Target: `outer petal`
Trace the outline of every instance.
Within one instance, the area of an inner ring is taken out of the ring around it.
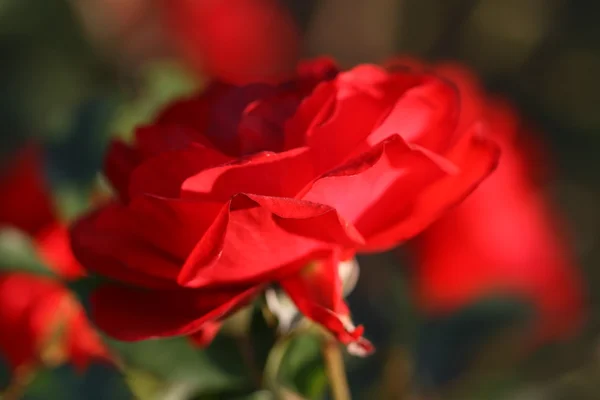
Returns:
[[[159,287],[175,287],[175,279],[187,256],[223,206],[213,203],[194,203],[171,199],[163,199],[147,196],[139,196],[128,206],[117,204],[109,205],[78,221],[74,226],[71,233],[73,251],[77,258],[90,270],[112,278],[144,286]]]
[[[44,178],[41,151],[31,144],[20,151],[9,164],[6,170],[0,170],[0,226],[9,225],[35,236],[39,232],[49,225],[54,224],[55,220],[54,208],[47,183]]]
[[[60,224],[56,224],[43,231],[35,238],[37,246],[37,251],[48,267],[61,276],[68,279],[72,279],[80,277],[84,275],[84,269],[77,261],[74,256],[70,247],[69,234],[67,227]]]
[[[100,288],[92,294],[92,317],[98,327],[111,336],[123,341],[135,341],[153,338],[193,334],[202,329],[209,329],[214,323],[239,307],[244,305],[256,294],[260,287],[237,287],[207,288],[200,290],[188,289],[168,290],[147,290],[115,285],[107,285]]]
[[[225,163],[231,159],[216,151],[201,145],[193,145],[184,150],[166,151],[144,162],[132,172],[128,189],[130,198],[144,194],[150,194],[163,197],[178,198],[180,195],[182,184],[191,176],[198,173],[206,168]]]
[[[211,343],[218,333],[221,327],[222,323],[215,321],[210,322],[206,322],[200,329],[190,336],[190,340],[196,345],[200,347],[206,347]]]
[[[190,255],[177,279],[180,284],[191,287],[197,287],[221,283],[226,283],[273,280],[284,271],[301,267],[317,254],[338,246],[353,247],[363,239],[342,221],[332,207],[291,199],[241,195],[235,197],[219,216]]]
[[[455,167],[444,160],[433,158],[430,154],[419,149],[409,147],[400,136],[396,135],[360,158],[328,174],[315,182],[305,196],[304,200],[325,204],[332,206],[348,221],[355,224],[360,232],[366,238],[368,247],[372,238],[388,226],[400,224],[411,216],[413,202],[420,192],[436,182],[455,173]],[[397,235],[393,240],[398,241],[405,238]]]
[[[80,371],[85,370],[90,363],[97,360],[107,362],[112,362],[112,358],[97,332],[92,328],[83,311],[78,305],[74,305],[71,316],[65,321],[66,327],[66,345],[70,360]]]
[[[483,179],[487,177],[496,167],[500,153],[498,147],[492,142],[477,136],[471,139],[470,144],[459,165],[460,169],[457,174],[450,175],[433,183],[419,194],[412,202],[410,211],[404,219],[394,221],[371,235],[363,251],[383,251],[392,247],[398,243],[412,237],[425,229],[451,207],[459,203],[475,189]],[[367,216],[356,224],[359,230],[371,223]]]
[[[129,201],[129,185],[130,177],[134,169],[138,166],[142,159],[136,150],[120,140],[116,140],[110,143],[105,157],[104,166],[104,173],[114,189],[117,193],[122,201]]]
[[[59,322],[60,316],[60,306],[65,298],[66,292],[59,284],[48,279],[24,274],[11,274],[0,276],[0,327],[0,349],[7,358],[13,368],[35,361],[39,354],[43,342],[49,338]]]
[[[338,273],[339,260],[336,254],[322,261],[312,262],[293,276],[279,281],[282,287],[294,302],[300,311],[309,318],[321,324],[335,335],[338,340],[347,345],[352,345],[349,349],[358,354],[364,355],[373,352],[373,347],[370,342],[362,337],[363,327],[354,327],[351,322],[349,312],[343,298],[342,282]]]

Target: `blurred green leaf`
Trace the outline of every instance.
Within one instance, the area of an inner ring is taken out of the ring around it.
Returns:
[[[251,395],[236,397],[235,400],[275,400],[275,398],[273,394],[269,391],[263,390],[252,393]]]
[[[529,321],[530,313],[527,305],[520,301],[515,299],[493,297],[481,300],[453,314],[428,320],[421,325],[416,353],[416,373],[421,387],[425,390],[435,390],[454,381],[469,371],[476,358],[490,341],[503,333],[518,327],[525,327]]]
[[[303,396],[310,399],[317,399],[322,398],[327,387],[327,381],[323,359],[321,353],[321,338],[315,334],[304,334],[293,338],[281,363],[279,376],[283,385],[293,390]]]
[[[79,301],[82,306],[87,314],[89,315],[90,305],[90,297],[91,293],[103,280],[103,278],[98,276],[87,276],[76,280],[65,282],[67,286]]]
[[[37,253],[30,238],[24,233],[16,229],[8,228],[0,229],[0,271],[13,272],[23,272],[54,277],[54,273],[46,267],[36,255]]]
[[[108,339],[109,345],[121,355],[126,366],[126,370],[130,368],[147,372],[171,384],[176,383],[189,386],[189,391],[194,393],[211,392],[211,393],[242,388],[248,384],[246,377],[233,373],[217,363],[205,351],[197,349],[185,338],[173,338],[169,339],[151,340],[133,343],[126,343]]]
[[[70,365],[63,365],[54,369],[46,369],[38,372],[26,390],[23,400],[46,400],[50,399],[71,400],[130,400],[135,398],[128,386],[122,373],[112,366],[105,363],[90,365],[83,373],[76,370]]]
[[[66,186],[61,186],[55,189],[55,203],[62,220],[68,221],[72,221],[86,212],[90,209],[90,200],[91,192],[90,190],[71,185]]]
[[[252,374],[258,372],[249,370],[252,368],[256,370],[259,367],[249,364],[253,362],[253,348],[243,348],[243,339],[221,333],[219,333],[207,348],[202,350],[198,349],[196,350],[206,356],[212,365],[231,376],[238,377],[247,384],[252,380]],[[250,354],[243,355],[241,351],[248,351]]]
[[[253,311],[250,327],[250,338],[255,360],[257,366],[261,371],[264,370],[269,353],[273,347],[277,339],[276,326],[270,326],[266,319],[261,307],[258,304]]]
[[[159,379],[153,375],[140,370],[136,370],[129,368],[125,374],[126,380],[136,399],[143,400],[153,400],[157,399],[157,395],[164,394],[167,389],[168,385],[166,382]]]
[[[11,379],[11,370],[9,365],[7,361],[4,356],[0,353],[0,392],[6,388],[10,383]]]
[[[105,149],[109,139],[109,123],[116,110],[115,95],[99,95],[86,99],[71,109],[70,124],[62,136],[51,141],[46,145],[47,174],[53,187],[60,190],[58,198],[61,214],[69,220],[84,210],[89,206],[90,188],[103,163]],[[82,198],[75,203],[73,201],[63,202],[67,194],[66,200],[72,200],[76,195]]]

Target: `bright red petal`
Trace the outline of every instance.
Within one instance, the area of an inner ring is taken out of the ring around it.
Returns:
[[[197,346],[202,347],[206,347],[211,343],[218,333],[221,327],[221,322],[206,322],[202,327],[202,328],[190,336],[190,340]]]
[[[341,342],[347,345],[352,345],[351,349],[362,356],[371,353],[374,349],[370,342],[362,337],[362,327],[353,327],[348,309],[343,299],[342,283],[339,277],[338,270],[339,258],[335,255],[324,260],[316,261],[309,264],[292,277],[278,281],[282,287],[294,302],[300,311],[307,317],[322,325],[327,329]]]
[[[78,370],[83,371],[94,361],[112,362],[112,358],[97,332],[92,327],[86,317],[82,309],[78,305],[73,308],[71,316],[65,322],[66,326],[65,330],[67,351],[69,355],[70,360]]]
[[[0,335],[0,349],[7,358],[13,368],[33,362],[38,358],[42,345],[57,327],[61,317],[60,306],[67,294],[64,288],[59,284],[48,279],[24,274],[0,275]]]
[[[45,265],[64,278],[71,279],[77,278],[84,275],[84,269],[75,258],[70,247],[69,232],[67,227],[59,224],[48,228],[41,232],[36,239],[37,250]]]
[[[205,170],[187,179],[182,186],[183,196],[187,198],[226,202],[233,196],[240,193],[282,197],[293,197],[314,178],[314,174],[308,148],[299,148],[282,153],[262,153],[228,164]]]
[[[178,278],[180,284],[191,287],[197,287],[221,283],[230,284],[235,282],[264,281],[279,275],[284,271],[304,265],[316,254],[345,243],[350,247],[360,242],[361,238],[345,224],[331,207],[292,199],[238,195],[230,202],[230,206],[221,213],[188,258]]]
[[[370,247],[372,238],[379,235],[389,227],[401,224],[413,216],[413,199],[429,186],[446,177],[452,175],[454,166],[432,157],[430,154],[419,149],[409,147],[399,135],[394,136],[363,156],[316,181],[303,198],[304,200],[329,205],[335,208],[344,219],[354,224],[367,241],[366,247]],[[396,244],[407,237],[397,234],[387,238]],[[405,234],[417,232],[405,232]]]
[[[382,251],[391,248],[399,242],[410,238],[421,232],[444,214],[448,210],[463,200],[493,171],[497,164],[499,156],[499,150],[493,142],[475,136],[471,141],[471,145],[461,161],[460,168],[456,174],[449,175],[426,188],[414,199],[410,210],[405,219],[394,221],[382,230],[373,235],[364,249],[366,251]],[[368,224],[369,220],[365,218],[364,223]]]

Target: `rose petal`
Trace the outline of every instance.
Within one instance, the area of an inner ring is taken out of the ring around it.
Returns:
[[[62,277],[68,279],[74,279],[84,276],[84,269],[77,261],[74,256],[71,249],[69,239],[69,232],[66,226],[59,223],[44,230],[35,238],[36,244],[36,249],[39,255],[47,266]]]
[[[135,132],[135,149],[139,152],[140,156],[146,159],[156,156],[166,151],[177,150],[184,150],[191,146],[196,145],[201,147],[210,149],[212,153],[219,153],[217,149],[212,148],[210,143],[207,138],[203,135],[204,131],[199,131],[180,122],[169,124],[164,122],[138,127]]]
[[[121,141],[115,140],[110,143],[106,155],[104,165],[104,174],[107,178],[122,201],[129,201],[129,187],[130,177],[133,171],[141,161],[141,157],[135,149]]]
[[[492,142],[477,136],[473,136],[470,142],[470,146],[459,165],[464,165],[457,174],[449,175],[425,188],[412,203],[410,212],[407,217],[398,221],[392,220],[390,224],[371,236],[363,251],[384,251],[396,245],[398,241],[405,240],[422,231],[450,208],[459,203],[473,191],[483,179],[489,175],[495,168],[500,154],[498,147]],[[370,222],[366,219],[357,223],[357,227],[364,226]]]
[[[227,201],[236,194],[241,193],[286,197],[294,197],[305,186],[309,183],[314,176],[310,155],[307,148],[298,148],[282,153],[260,153],[236,162],[208,169],[188,178],[182,185],[182,194],[184,198],[218,201]]]
[[[395,104],[389,114],[383,121],[380,126],[371,133],[367,139],[367,144],[372,148],[395,133],[400,134],[405,141],[418,145],[439,154],[444,154],[457,139],[462,132],[456,129],[459,115],[459,101],[458,93],[454,87],[446,82],[433,76],[421,84],[406,91]]]
[[[297,268],[306,263],[317,254],[344,243],[355,245],[360,238],[343,223],[332,208],[299,200],[256,196],[240,195],[231,200],[229,208],[224,209],[190,255],[179,275],[178,282],[182,285],[190,287],[198,287],[210,284],[268,280],[281,274],[281,271]],[[336,240],[331,242],[326,239]]]
[[[112,358],[97,332],[92,327],[82,309],[78,306],[73,308],[71,317],[66,320],[66,345],[70,360],[79,371],[83,371],[94,361],[112,362]]]
[[[335,85],[328,82],[322,82],[316,86],[312,94],[301,101],[294,114],[284,125],[284,149],[289,150],[306,145],[308,134],[314,126],[321,124],[333,111],[335,103]]]
[[[398,223],[409,217],[411,202],[426,186],[450,174],[448,170],[452,166],[444,165],[417,148],[410,148],[399,135],[395,135],[361,157],[328,174],[314,183],[302,199],[335,207],[344,219],[355,224],[362,235],[366,238],[368,247],[372,236],[377,234],[388,225]],[[401,240],[400,236],[394,239]]]
[[[0,348],[13,368],[35,361],[39,354],[43,342],[48,339],[60,321],[60,305],[68,293],[58,283],[46,278],[23,274],[0,275],[0,327]]]
[[[222,82],[216,81],[212,81],[207,86],[199,95],[189,97],[174,101],[161,111],[156,119],[156,123],[162,125],[171,125],[182,126],[190,129],[200,135],[206,132],[211,117],[212,105],[216,100],[229,90],[231,86]],[[202,139],[199,139],[199,143],[202,143]]]
[[[350,321],[349,311],[343,299],[342,283],[338,273],[338,265],[340,261],[335,253],[332,257],[311,263],[293,276],[279,281],[282,287],[294,302],[300,311],[307,317],[322,325],[327,329],[341,342],[347,345],[354,344],[365,354],[370,354],[373,350],[372,344],[362,337],[362,327],[354,327]]]
[[[44,176],[44,169],[41,151],[36,145],[29,145],[20,150],[9,163],[6,170],[0,170],[0,226],[11,226],[34,236],[49,225],[53,225],[56,221],[56,217],[53,204],[48,185]]]
[[[210,321],[203,324],[202,328],[200,329],[190,336],[190,339],[194,345],[201,347],[206,347],[211,343],[218,333],[221,327],[221,322]]]
[[[181,200],[156,198],[148,196],[140,196],[135,198],[128,207],[118,204],[111,204],[78,221],[73,228],[71,233],[73,250],[78,259],[90,270],[113,278],[136,284],[164,287],[170,287],[175,285],[174,281],[187,256],[219,213],[223,205],[216,203],[195,203]]]
[[[179,197],[183,183],[191,176],[207,168],[228,162],[229,158],[214,150],[198,145],[188,147],[184,150],[170,151],[166,151],[146,161],[134,170],[131,174],[129,186],[129,197],[132,198],[139,195],[146,194],[151,194],[159,196],[175,198]]]
[[[101,287],[92,294],[91,301],[91,311],[92,317],[98,327],[114,338],[125,341],[135,341],[153,338],[192,334],[211,325],[239,307],[244,305],[256,294],[260,287],[245,287],[207,288],[200,290],[187,289],[171,290],[147,290],[115,285],[106,285]]]

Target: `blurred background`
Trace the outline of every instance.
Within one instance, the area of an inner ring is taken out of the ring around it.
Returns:
[[[490,92],[504,96],[537,128],[552,164],[552,178],[544,192],[566,219],[565,234],[586,287],[587,319],[575,336],[555,344],[544,344],[519,355],[507,330],[532,304],[507,296],[491,301],[486,297],[458,308],[443,318],[422,313],[412,297],[412,264],[402,251],[360,258],[361,279],[348,301],[357,322],[362,323],[378,350],[370,359],[348,359],[349,383],[356,399],[600,399],[600,207],[600,156],[600,24],[600,3],[590,0],[321,0],[242,1],[126,0],[0,0],[0,171],[8,170],[16,151],[33,142],[42,148],[44,172],[61,219],[68,221],[89,207],[90,192],[97,187],[104,149],[111,137],[129,137],[135,125],[149,121],[157,110],[170,99],[196,91],[213,76],[239,83],[257,79],[278,80],[300,56],[330,55],[346,68],[362,62],[380,62],[393,55],[408,55],[430,61],[457,60],[474,70]],[[10,398],[51,399],[141,398],[146,399],[240,399],[245,380],[228,350],[228,336],[224,335],[209,349],[186,358],[187,346],[178,340],[130,345],[114,344],[126,361],[125,385],[117,382],[124,377],[102,364],[80,374],[63,365],[42,365]],[[309,398],[327,398],[326,378],[308,340],[288,356],[286,378],[295,390]],[[11,382],[11,373],[5,372],[4,381]]]

